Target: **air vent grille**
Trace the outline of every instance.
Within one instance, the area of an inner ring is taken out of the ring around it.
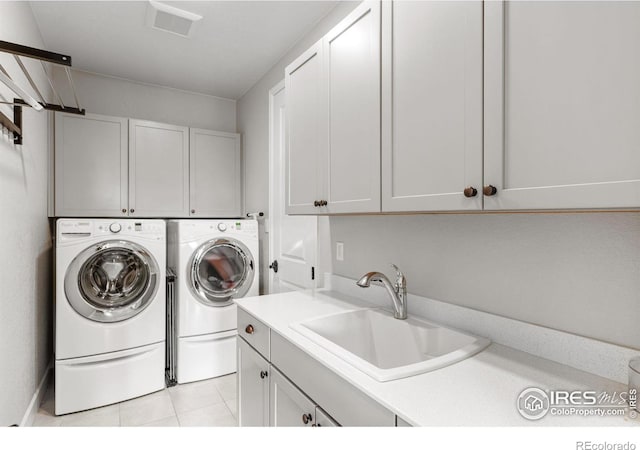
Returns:
[[[202,16],[186,11],[152,0],[149,3],[147,17],[147,25],[155,29],[168,32],[185,37],[190,37],[193,33],[195,23],[202,19]]]

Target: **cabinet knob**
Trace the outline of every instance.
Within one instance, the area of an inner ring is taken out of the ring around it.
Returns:
[[[474,197],[477,195],[477,189],[474,188],[474,187],[468,186],[470,187],[465,188],[463,192],[465,197],[469,198]]]
[[[130,213],[134,213],[135,210],[132,208],[131,210],[130,208]]]
[[[487,185],[489,186],[484,186],[483,190],[483,194],[486,196],[492,196],[496,194],[497,193],[497,189],[496,187],[492,185]]]
[[[268,376],[268,372],[266,371],[261,371],[260,374],[260,378],[263,379],[267,377]]]
[[[127,211],[126,207],[125,209],[124,207],[122,210],[122,213],[126,213]]]
[[[192,209],[191,212],[193,214],[197,211],[194,209]]]
[[[314,207],[318,207],[320,206],[320,202],[316,200],[314,202]]]
[[[319,203],[319,206],[327,206],[328,204],[329,203],[325,200],[321,200]]]
[[[253,325],[250,324],[245,328],[245,332],[248,334],[252,334],[254,333],[254,329]]]
[[[302,420],[305,425],[307,424],[313,420],[313,418],[311,414],[303,414],[302,416]]]

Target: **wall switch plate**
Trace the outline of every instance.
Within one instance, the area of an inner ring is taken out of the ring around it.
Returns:
[[[343,261],[344,259],[344,243],[342,242],[337,242],[336,245],[336,260],[339,261]]]

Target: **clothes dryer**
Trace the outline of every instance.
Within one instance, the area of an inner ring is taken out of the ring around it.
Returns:
[[[254,220],[173,220],[168,222],[168,265],[176,272],[177,326],[177,383],[186,383],[236,372],[236,356],[237,312],[234,299],[259,295],[259,250],[258,223]]]

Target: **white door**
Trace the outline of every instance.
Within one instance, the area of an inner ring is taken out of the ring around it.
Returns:
[[[140,217],[189,217],[189,135],[187,127],[178,126],[138,120],[129,120],[129,216]]]
[[[326,142],[326,134],[325,100],[323,96],[323,68],[322,43],[321,40],[291,63],[285,70],[285,83],[288,100],[287,129],[287,154],[285,162],[286,196],[287,214],[317,214],[321,208],[317,206],[324,191]]]
[[[325,164],[327,168],[325,193],[322,199],[329,203],[320,212],[331,213],[380,212],[380,1],[365,1],[326,35],[323,42],[324,65],[329,124],[323,132],[328,134]]]
[[[242,338],[237,337],[238,367],[237,378],[238,386],[238,414],[239,426],[258,426],[265,427],[269,425],[269,380],[270,370],[269,363],[247,344]]]
[[[483,12],[482,1],[438,1],[418,2],[396,1],[383,3],[383,29],[382,174],[382,211],[397,211],[482,210],[482,124]]]
[[[55,113],[55,215],[65,217],[121,217],[127,215],[128,168],[128,130],[127,119],[90,114],[80,116],[72,114]]]
[[[240,135],[235,133],[228,133],[190,128],[190,217],[241,217],[241,196]]]
[[[495,195],[485,196],[484,209],[628,208],[640,206],[640,62],[640,2],[519,2],[485,2],[485,41],[485,184],[495,186]]]
[[[315,285],[312,273],[315,269],[317,238],[317,216],[294,216],[286,214],[284,162],[285,158],[286,114],[284,85],[281,83],[270,91],[270,165],[269,248],[271,268],[269,272],[269,293],[274,293],[311,288]]]
[[[315,404],[309,399],[295,386],[284,377],[279,371],[272,367],[270,377],[270,390],[269,395],[270,407],[269,422],[271,427],[311,427],[315,422]]]

